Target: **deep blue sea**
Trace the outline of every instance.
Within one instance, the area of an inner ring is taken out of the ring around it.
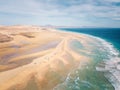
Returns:
[[[83,33],[92,35],[105,39],[113,44],[116,48],[120,50],[120,28],[62,28],[59,30],[71,31],[72,32]]]
[[[85,67],[84,69],[77,68],[75,71],[71,72],[63,83],[58,85],[55,89],[56,90],[120,90],[120,55],[120,28],[62,28],[58,29],[61,30],[71,32],[87,34],[89,36],[93,35],[91,36],[97,39],[96,40],[100,41],[102,42],[98,44],[102,45],[99,47],[103,48],[103,51],[101,51],[98,47],[95,53],[95,55],[92,62],[86,66]],[[107,61],[105,60],[106,58],[107,60]],[[101,44],[102,43],[104,44]]]

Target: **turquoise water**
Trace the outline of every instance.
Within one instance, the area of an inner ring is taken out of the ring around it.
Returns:
[[[116,57],[119,58],[119,56],[119,55],[115,53],[119,52],[117,51],[116,50],[113,45],[117,45],[118,46],[114,46],[119,50],[119,42],[116,42],[120,40],[115,40],[114,42],[114,39],[106,38],[104,37],[105,40],[111,41],[112,45],[109,43],[96,37],[89,37],[95,39],[96,39],[97,44],[92,44],[94,48],[93,53],[94,54],[88,55],[92,59],[91,63],[87,64],[86,64],[82,66],[84,68],[79,68],[79,67],[75,70],[70,73],[69,74],[65,81],[54,88],[54,90],[119,90],[119,86],[117,85],[120,85],[119,82],[115,85],[112,83],[116,82],[112,80],[114,80],[113,74],[110,70],[106,70],[105,67],[107,67],[106,62],[107,62],[112,58]],[[73,43],[72,41],[71,47],[72,47],[77,51],[79,49],[84,49],[84,48],[80,42],[74,41]],[[78,51],[81,54],[87,55],[88,54]],[[117,69],[113,70],[116,71],[118,71],[118,73],[120,73]],[[113,77],[108,77],[108,76],[112,76]],[[100,35],[101,38],[101,34],[97,34]],[[97,30],[96,32],[98,32]],[[103,34],[102,36],[104,36]],[[116,73],[115,75],[117,75]],[[109,68],[109,65],[108,66]]]
[[[59,30],[68,31],[74,32],[87,34],[99,37],[104,39],[110,42],[119,50],[120,50],[120,28],[62,28]]]

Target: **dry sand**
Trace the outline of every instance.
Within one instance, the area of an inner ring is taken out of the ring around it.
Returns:
[[[55,86],[64,81],[69,72],[70,72],[80,65],[84,63],[87,63],[91,60],[87,56],[82,54],[82,55],[74,50],[75,49],[70,47],[71,43],[71,40],[77,40],[86,48],[81,51],[88,53],[91,51],[91,46],[89,46],[89,43],[93,41],[90,38],[83,35],[74,34],[70,33],[62,32],[52,29],[48,28],[33,26],[1,26],[0,29],[0,40],[3,42],[0,42],[0,90],[52,90]],[[2,38],[4,37],[8,39],[12,38],[11,40],[7,40]]]

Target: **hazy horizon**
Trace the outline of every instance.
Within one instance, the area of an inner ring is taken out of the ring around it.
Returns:
[[[43,25],[63,26],[68,26],[93,27],[109,27],[120,28],[120,0],[79,0],[71,0],[67,1],[63,0],[22,0],[24,1],[16,0],[6,0],[8,1],[3,0],[5,1],[0,1],[0,15],[1,19],[0,21],[0,25]]]

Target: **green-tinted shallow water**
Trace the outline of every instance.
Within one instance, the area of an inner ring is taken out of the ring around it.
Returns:
[[[107,73],[107,71],[105,72],[97,71],[96,68],[100,63],[102,67],[103,65],[104,67],[104,63],[103,63],[105,59],[109,59],[110,52],[109,52],[108,48],[104,48],[104,46],[100,43],[102,42],[96,41],[96,43],[90,43],[91,46],[94,47],[92,53],[93,54],[86,54],[86,53],[79,50],[80,48],[85,49],[80,42],[79,42],[75,40],[76,41],[72,41],[71,48],[72,48],[77,52],[78,52],[83,55],[87,56],[92,59],[91,60],[89,64],[88,63],[83,65],[81,69],[81,66],[79,69],[79,67],[68,75],[67,79],[61,84],[59,84],[56,88],[55,86],[55,90],[115,90],[111,83],[105,78],[104,73]]]
[[[94,62],[94,60],[92,60],[92,62],[88,64],[85,64],[84,67],[83,65],[81,69],[79,68],[72,72],[71,73],[63,84],[59,85],[55,90],[114,90],[114,88],[111,84],[104,76],[104,72],[102,72],[96,71],[95,67],[98,63],[99,62]]]

